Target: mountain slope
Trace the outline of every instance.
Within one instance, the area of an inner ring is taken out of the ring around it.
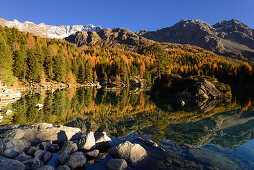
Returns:
[[[75,44],[79,47],[86,45],[97,45],[101,47],[123,47],[128,46],[129,49],[132,49],[140,45],[150,45],[155,43],[154,41],[146,39],[146,38],[139,36],[136,34],[127,29],[123,28],[116,28],[112,29],[106,29],[96,32],[77,32],[64,39]]]
[[[250,28],[244,24],[236,20],[222,21],[218,23],[213,26],[203,21],[199,20],[182,20],[177,23],[171,27],[164,28],[159,30],[150,32],[146,30],[136,32],[138,35],[149,39],[161,42],[169,42],[174,43],[189,44],[198,46],[209,50],[214,52],[218,54],[225,55],[238,56],[243,55],[253,60],[254,58],[254,30]]]
[[[102,30],[102,27],[98,26],[91,25],[91,24],[86,25],[82,25],[64,26],[63,25],[59,26],[47,25],[43,23],[39,24],[38,25],[32,22],[29,22],[27,21],[23,23],[18,21],[19,20],[8,21],[2,18],[0,18],[0,25],[2,26],[6,26],[10,28],[12,28],[14,27],[20,30],[21,31],[29,32],[32,33],[37,36],[41,36],[45,38],[55,38],[62,39],[66,37],[79,31],[85,31],[83,32],[92,31],[98,31]]]

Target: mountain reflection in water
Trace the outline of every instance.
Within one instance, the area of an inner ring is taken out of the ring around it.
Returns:
[[[32,94],[27,94],[9,107],[13,110],[14,114],[8,117],[1,124],[11,123],[16,124],[24,124],[42,122],[79,127],[84,132],[91,131],[104,131],[116,141],[122,139],[131,141],[130,136],[145,136],[150,138],[164,147],[167,148],[166,155],[160,157],[156,154],[156,160],[150,168],[159,169],[175,168],[212,169],[216,167],[222,169],[254,169],[254,141],[252,140],[254,136],[254,123],[253,98],[250,97],[246,98],[233,98],[231,102],[222,103],[218,101],[213,101],[206,103],[197,104],[187,103],[184,107],[180,107],[178,103],[172,100],[158,100],[152,99],[144,92],[135,92],[131,91],[127,88],[117,92],[107,92],[90,88],[59,90],[53,93],[47,92]],[[34,107],[39,103],[44,105],[43,109],[39,110]]]

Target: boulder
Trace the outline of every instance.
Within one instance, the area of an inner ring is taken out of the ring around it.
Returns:
[[[68,138],[65,131],[61,130],[60,131],[57,135],[57,142],[61,144],[62,143],[68,140]]]
[[[49,151],[54,153],[58,151],[59,150],[59,146],[56,144],[51,144],[48,149]]]
[[[107,169],[110,170],[124,170],[128,167],[127,162],[123,159],[112,159],[108,161],[107,165]]]
[[[101,132],[103,133],[96,134],[95,137],[95,143],[97,144],[98,143],[107,142],[111,142],[111,138],[106,135],[106,132]]]
[[[62,165],[58,167],[57,170],[70,170],[70,168],[66,165]]]
[[[61,150],[60,149],[60,153],[63,152],[65,152],[70,155],[71,154],[77,151],[78,149],[77,144],[72,142],[73,141],[66,141],[63,146]]]
[[[81,152],[75,152],[77,153],[73,153],[68,160],[66,164],[68,166],[72,169],[78,168],[82,168],[84,167],[86,162],[86,158],[85,158],[83,153]]]
[[[80,139],[78,144],[79,148],[79,149],[84,150],[90,150],[94,148],[95,146],[95,141],[94,134],[93,132],[89,132],[85,137],[85,138]]]
[[[96,148],[102,151],[106,151],[110,148],[111,144],[111,142],[112,142],[110,137],[107,136],[105,132],[101,132],[103,133],[97,133],[95,136],[95,138]]]
[[[18,170],[23,170],[25,169],[25,165],[21,162],[17,160],[9,159],[6,158],[2,156],[0,156],[0,169],[3,170],[15,170],[13,169]]]
[[[4,138],[5,139],[0,139],[0,152],[1,154],[4,150],[8,149],[12,149],[13,150],[21,153],[22,152],[30,146],[30,142],[25,140],[18,140],[14,139]]]
[[[108,150],[108,153],[117,158],[119,158],[124,159],[132,164],[135,164],[141,161],[147,157],[148,156],[146,151],[141,145],[137,144],[132,144],[131,142],[127,141],[123,143],[122,143],[115,147],[113,147]]]
[[[84,154],[89,157],[96,158],[99,154],[99,150],[93,150],[91,151],[90,151],[86,153]]]
[[[37,149],[34,154],[34,157],[39,158],[37,159],[41,160],[46,152],[45,150]]]
[[[17,160],[22,162],[33,158],[29,155],[26,155],[24,152],[22,153],[15,158]]]
[[[49,162],[53,155],[51,152],[46,151],[43,157],[43,159],[45,164]]]
[[[30,146],[25,152],[27,154],[33,156],[31,155],[35,155],[34,154],[38,148],[34,146]]]
[[[48,150],[50,145],[52,144],[52,141],[44,141],[46,142],[42,142],[40,145],[40,148],[43,150]]]
[[[32,170],[38,168],[40,165],[40,161],[36,156],[35,158],[25,161],[21,162],[25,165],[25,169],[31,169]]]
[[[36,170],[54,170],[54,168],[52,166],[48,165],[43,165],[38,167],[37,166]]]
[[[64,165],[70,157],[70,156],[64,151],[60,153],[59,154],[55,162],[56,162],[56,165]]]
[[[12,159],[16,157],[20,154],[19,152],[15,151],[12,149],[7,149],[1,154],[4,156],[8,158]]]
[[[149,139],[144,139],[140,137],[136,138],[136,140],[140,142],[141,142],[141,143],[150,147],[157,148],[163,151],[165,151],[165,149],[164,149],[158,145],[158,144],[153,141]]]

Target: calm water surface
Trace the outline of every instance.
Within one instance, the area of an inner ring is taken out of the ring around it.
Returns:
[[[77,127],[81,128],[83,132],[91,131],[105,131],[113,140],[113,146],[127,140],[138,143],[135,138],[139,136],[146,138],[150,138],[166,149],[166,152],[144,146],[150,155],[150,159],[132,168],[137,169],[170,169],[174,168],[179,169],[254,169],[254,117],[253,104],[254,100],[251,96],[241,95],[233,98],[232,101],[224,102],[213,101],[205,104],[204,103],[194,104],[191,101],[181,108],[178,103],[169,99],[163,100],[156,100],[151,98],[144,92],[126,89],[116,92],[105,92],[100,90],[83,88],[79,89],[71,89],[56,91],[54,93],[48,92],[26,94],[19,100],[7,107],[13,110],[14,114],[6,118],[1,124],[11,123],[18,124],[24,124],[42,122]],[[111,158],[110,155],[102,153],[100,157],[95,160],[89,160],[86,166],[87,169],[105,169],[107,161]],[[39,110],[34,107],[38,102],[44,105],[43,109]],[[54,164],[52,160],[49,164]]]

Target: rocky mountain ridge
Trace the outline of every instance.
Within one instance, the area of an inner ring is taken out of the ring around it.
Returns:
[[[21,31],[33,33],[34,35],[41,36],[47,38],[55,38],[62,39],[71,35],[79,31],[87,32],[90,31],[99,31],[103,29],[101,26],[95,26],[91,24],[85,25],[76,25],[70,26],[60,25],[62,26],[47,25],[44,23],[36,24],[32,22],[26,21],[24,23],[20,22],[17,20],[9,21],[2,18],[0,18],[0,25],[2,26],[6,26],[10,28],[12,28],[14,27],[20,30]]]
[[[137,35],[156,41],[161,42],[167,42],[185,44],[195,45],[206,49],[214,52],[221,55],[238,56],[244,55],[243,56],[253,60],[254,52],[254,30],[239,21],[233,19],[229,21],[221,21],[214,25],[211,25],[203,21],[199,20],[190,20],[184,19],[172,26],[155,31],[149,31],[145,30],[136,32]]]

